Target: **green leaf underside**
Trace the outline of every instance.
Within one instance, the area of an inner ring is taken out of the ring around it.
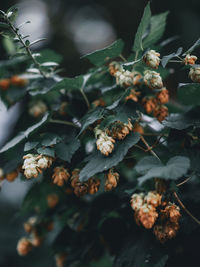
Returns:
[[[198,83],[189,83],[191,84],[181,85],[178,89],[177,95],[180,102],[185,105],[200,105],[200,84]]]
[[[182,52],[183,48],[181,46],[177,51],[166,56],[162,56],[164,57],[161,59],[162,66],[165,68],[168,62],[173,58],[179,56]]]
[[[179,130],[182,130],[192,126],[200,127],[200,106],[197,106],[182,114],[169,114],[171,115],[167,117],[165,121],[163,121],[163,125],[167,127],[172,128]]]
[[[41,147],[37,149],[37,153],[43,155],[50,156],[51,157],[55,157],[55,152],[53,148],[49,148]]]
[[[68,143],[60,143],[55,146],[55,150],[57,157],[58,157],[62,160],[69,162],[70,162],[73,155],[78,149],[80,146],[80,141],[77,139],[75,138],[71,140],[70,139]]]
[[[143,47],[142,42],[144,34],[147,29],[148,25],[149,27],[151,16],[150,4],[149,2],[145,8],[144,13],[143,15],[137,31],[135,37],[133,48],[133,51],[137,52],[138,51],[143,50]]]
[[[42,119],[41,120],[41,121],[30,127],[25,131],[20,133],[15,137],[7,143],[1,148],[0,153],[6,152],[7,151],[27,138],[28,138],[28,136],[32,133],[38,128],[44,124],[48,119],[49,115],[49,113],[46,113]]]
[[[118,57],[122,52],[124,45],[123,41],[120,39],[116,41],[109,46],[104,48],[100,50],[96,50],[96,51],[89,54],[83,56],[82,58],[86,58],[90,60],[90,62],[97,66],[98,66],[102,65],[106,63],[106,61],[110,60],[110,59]]]
[[[53,86],[52,90],[56,90],[65,89],[67,91],[69,91],[80,90],[83,85],[84,80],[83,75],[78,76],[73,78],[65,78],[61,81],[54,85],[54,88]]]
[[[136,169],[137,170],[141,170],[143,165],[145,169],[146,161],[147,163],[147,167],[146,172],[143,176],[139,177],[139,185],[143,184],[146,181],[153,178],[160,178],[168,180],[175,180],[181,177],[186,174],[190,167],[190,162],[189,158],[182,156],[175,156],[168,161],[166,165],[164,165],[158,162],[157,165],[155,160],[152,160],[152,157],[147,157],[143,159],[137,164]],[[152,168],[151,166],[152,163]]]
[[[115,147],[112,153],[108,156],[107,157],[101,154],[100,151],[96,150],[94,152],[89,158],[89,161],[81,171],[79,177],[80,181],[85,181],[87,180],[94,175],[103,171],[105,171],[115,166],[121,161],[122,161],[124,157],[127,153],[129,149],[139,141],[139,134],[137,133],[132,133],[126,137],[123,141],[120,141],[116,142]]]
[[[143,49],[148,48],[152,45],[156,43],[160,40],[163,35],[165,30],[167,17],[169,13],[168,11],[157,15],[152,16],[150,22],[151,27],[148,36],[144,39],[143,44]]]

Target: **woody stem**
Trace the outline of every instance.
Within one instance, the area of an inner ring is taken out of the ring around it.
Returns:
[[[173,192],[174,196],[177,200],[180,205],[185,211],[196,223],[200,225],[200,221],[190,213],[190,212],[184,205],[178,196],[176,192]]]
[[[149,146],[149,145],[142,135],[140,137],[141,140],[145,145],[150,153],[160,161],[161,161],[159,157],[157,155],[152,149],[153,148]]]

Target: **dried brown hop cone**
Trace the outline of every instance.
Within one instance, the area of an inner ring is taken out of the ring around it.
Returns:
[[[63,186],[68,180],[70,176],[70,175],[68,171],[68,170],[63,167],[56,167],[55,169],[54,167],[54,172],[52,176],[53,182],[55,184],[59,186]]]
[[[30,240],[26,238],[22,238],[18,241],[17,246],[17,251],[20,256],[25,256],[32,250],[33,246]]]
[[[109,191],[116,187],[117,187],[117,186],[119,179],[119,175],[118,173],[113,171],[113,169],[110,169],[106,176],[105,189],[105,191]]]
[[[164,104],[168,103],[169,99],[169,91],[165,88],[164,87],[161,91],[156,94],[156,97],[159,102],[159,103]]]

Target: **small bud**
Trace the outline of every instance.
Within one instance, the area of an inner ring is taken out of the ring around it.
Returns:
[[[0,80],[0,88],[5,91],[9,88],[10,84],[10,80],[8,79],[4,79]]]
[[[123,69],[119,63],[117,62],[111,62],[109,65],[109,72],[112,76],[116,76],[115,75],[117,71],[122,71]]]
[[[144,55],[143,60],[145,63],[147,65],[152,68],[157,69],[160,63],[160,54],[158,53],[154,50],[148,50],[150,51],[146,51],[148,52]]]
[[[37,233],[37,231],[33,231],[31,235],[31,240],[30,238],[31,244],[35,247],[40,247],[42,245],[44,238]]]
[[[105,106],[105,102],[104,102],[103,98],[99,98],[101,99],[98,99],[92,102],[92,105],[95,107],[101,106],[101,107]]]
[[[88,193],[92,195],[98,192],[100,184],[100,180],[99,179],[91,178],[90,178],[87,183],[88,185]]]
[[[197,59],[197,57],[196,56],[187,54],[184,59],[184,61],[185,65],[191,64],[189,65],[194,65]]]
[[[52,209],[58,204],[59,200],[59,198],[57,194],[49,194],[47,197],[47,201],[48,207]]]
[[[127,97],[126,95],[126,99],[125,97],[126,101],[128,101],[130,99],[135,102],[138,102],[138,98],[141,94],[141,92],[137,92],[135,89],[131,89],[130,93]]]
[[[147,229],[151,229],[155,223],[158,216],[158,212],[157,214],[155,207],[151,205],[145,204],[135,213],[136,220],[140,221],[141,224]]]
[[[200,83],[200,67],[193,67],[195,68],[191,68],[189,74],[189,76],[193,82],[195,82]]]
[[[153,116],[157,118],[158,120],[158,121],[162,122],[168,115],[168,108],[166,106],[162,105],[163,106],[157,106],[154,110]]]
[[[14,76],[12,76],[10,80],[10,81],[12,85],[21,87],[25,86],[28,82],[28,81],[16,75]]]
[[[22,238],[18,241],[17,248],[18,254],[21,256],[26,256],[32,249],[32,245],[30,240],[26,238]]]
[[[151,191],[145,196],[144,200],[147,204],[151,205],[156,208],[157,207],[162,204],[161,203],[162,196],[155,191]]]
[[[157,101],[157,99],[153,97],[145,97],[142,99],[142,103],[145,109],[148,114],[153,112],[156,108],[158,104]]]
[[[134,211],[137,211],[138,210],[143,206],[144,202],[144,193],[135,193],[131,196],[131,200],[130,203],[131,201],[131,206]]]
[[[34,101],[30,103],[29,114],[34,117],[36,118],[41,116],[44,115],[44,114],[48,109],[47,105],[42,101],[40,100],[38,101]]]
[[[120,121],[115,122],[113,126],[112,127],[111,133],[113,138],[115,139],[122,140],[129,134],[129,132],[133,130],[133,126],[130,120],[131,119],[129,119],[127,124]]]
[[[64,264],[66,260],[67,256],[67,255],[63,253],[64,254],[58,254],[55,256],[56,266],[57,267],[64,267]]]
[[[140,134],[141,135],[145,134],[144,133],[144,130],[142,126],[138,123],[135,123],[133,128],[133,132],[136,132]]]
[[[160,89],[164,86],[163,85],[162,79],[159,73],[154,71],[151,71],[147,70],[146,72],[145,70],[144,77],[144,82],[146,85],[147,86],[152,89]]]
[[[3,180],[4,178],[4,172],[2,168],[0,168],[0,180]]]
[[[18,175],[18,172],[15,170],[11,172],[7,174],[6,173],[6,177],[7,181],[12,182],[13,182]]]
[[[164,104],[168,103],[169,99],[169,93],[167,89],[165,88],[164,87],[161,91],[156,94],[156,97],[158,101],[162,104]]]

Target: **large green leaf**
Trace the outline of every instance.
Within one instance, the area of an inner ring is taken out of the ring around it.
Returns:
[[[177,93],[179,101],[185,105],[200,105],[200,84],[198,83],[188,83],[190,84],[185,84],[180,86],[178,89],[178,93]]]
[[[179,130],[182,130],[187,128],[191,126],[194,126],[199,127],[200,125],[200,106],[197,106],[184,113],[180,114],[171,114],[163,121],[163,125],[167,127],[172,128]]]
[[[127,153],[129,149],[139,141],[139,134],[137,133],[131,133],[122,141],[118,141],[115,145],[114,151],[108,156],[107,157],[103,155],[97,150],[95,150],[93,154],[88,158],[89,161],[81,171],[80,174],[80,179],[81,181],[85,181],[87,180],[94,175],[103,171],[105,171],[115,166],[121,161],[122,161],[124,157]]]
[[[103,65],[104,64],[109,60],[113,58],[115,58],[119,56],[122,52],[124,45],[123,41],[120,39],[116,41],[109,46],[104,48],[100,50],[96,50],[96,51],[89,54],[83,56],[82,58],[86,58],[90,60],[90,62],[97,66]]]
[[[68,142],[64,143],[60,143],[55,146],[55,150],[57,157],[65,161],[70,162],[73,155],[78,149],[80,146],[80,141],[78,139],[74,138],[73,139],[69,139]]]
[[[32,133],[40,127],[48,120],[49,114],[50,113],[46,113],[42,119],[41,120],[41,121],[30,127],[25,131],[23,132],[21,132],[17,135],[11,140],[7,143],[1,148],[0,153],[6,152],[7,151],[15,146],[26,139],[27,138],[28,138],[31,133]]]
[[[141,160],[136,167],[136,170],[141,170],[141,165],[145,166],[147,161],[147,163],[148,167],[145,174],[143,176],[139,177],[139,183],[140,185],[146,181],[153,178],[160,178],[168,180],[175,180],[181,177],[186,174],[190,167],[190,162],[189,158],[182,156],[175,156],[168,161],[166,165],[161,164],[159,161],[156,165],[156,161],[152,161],[152,168],[151,165],[151,161],[147,156],[146,158]],[[138,167],[139,164],[139,169]],[[140,172],[143,173],[145,172]]]
[[[139,25],[138,29],[136,33],[133,47],[133,51],[135,51],[135,52],[143,50],[143,46],[142,41],[143,41],[143,37],[148,26],[149,26],[151,17],[150,2],[149,2],[145,8],[143,16]]]
[[[140,233],[140,236],[135,236],[128,238],[130,239],[125,241],[122,249],[118,254],[115,260],[114,267],[164,267],[168,259],[168,256],[164,248],[157,243],[155,243],[155,241],[152,236],[148,235],[149,234],[142,232],[144,233]]]
[[[84,116],[81,120],[81,130],[79,134],[80,135],[88,126],[92,124],[96,121],[102,118],[103,118],[104,113],[104,109],[99,107],[98,108],[91,110],[87,113]]]
[[[143,44],[143,49],[148,48],[159,41],[163,35],[165,30],[167,17],[169,13],[170,12],[165,12],[160,14],[152,16],[150,22],[150,31],[147,37],[144,39]]]

